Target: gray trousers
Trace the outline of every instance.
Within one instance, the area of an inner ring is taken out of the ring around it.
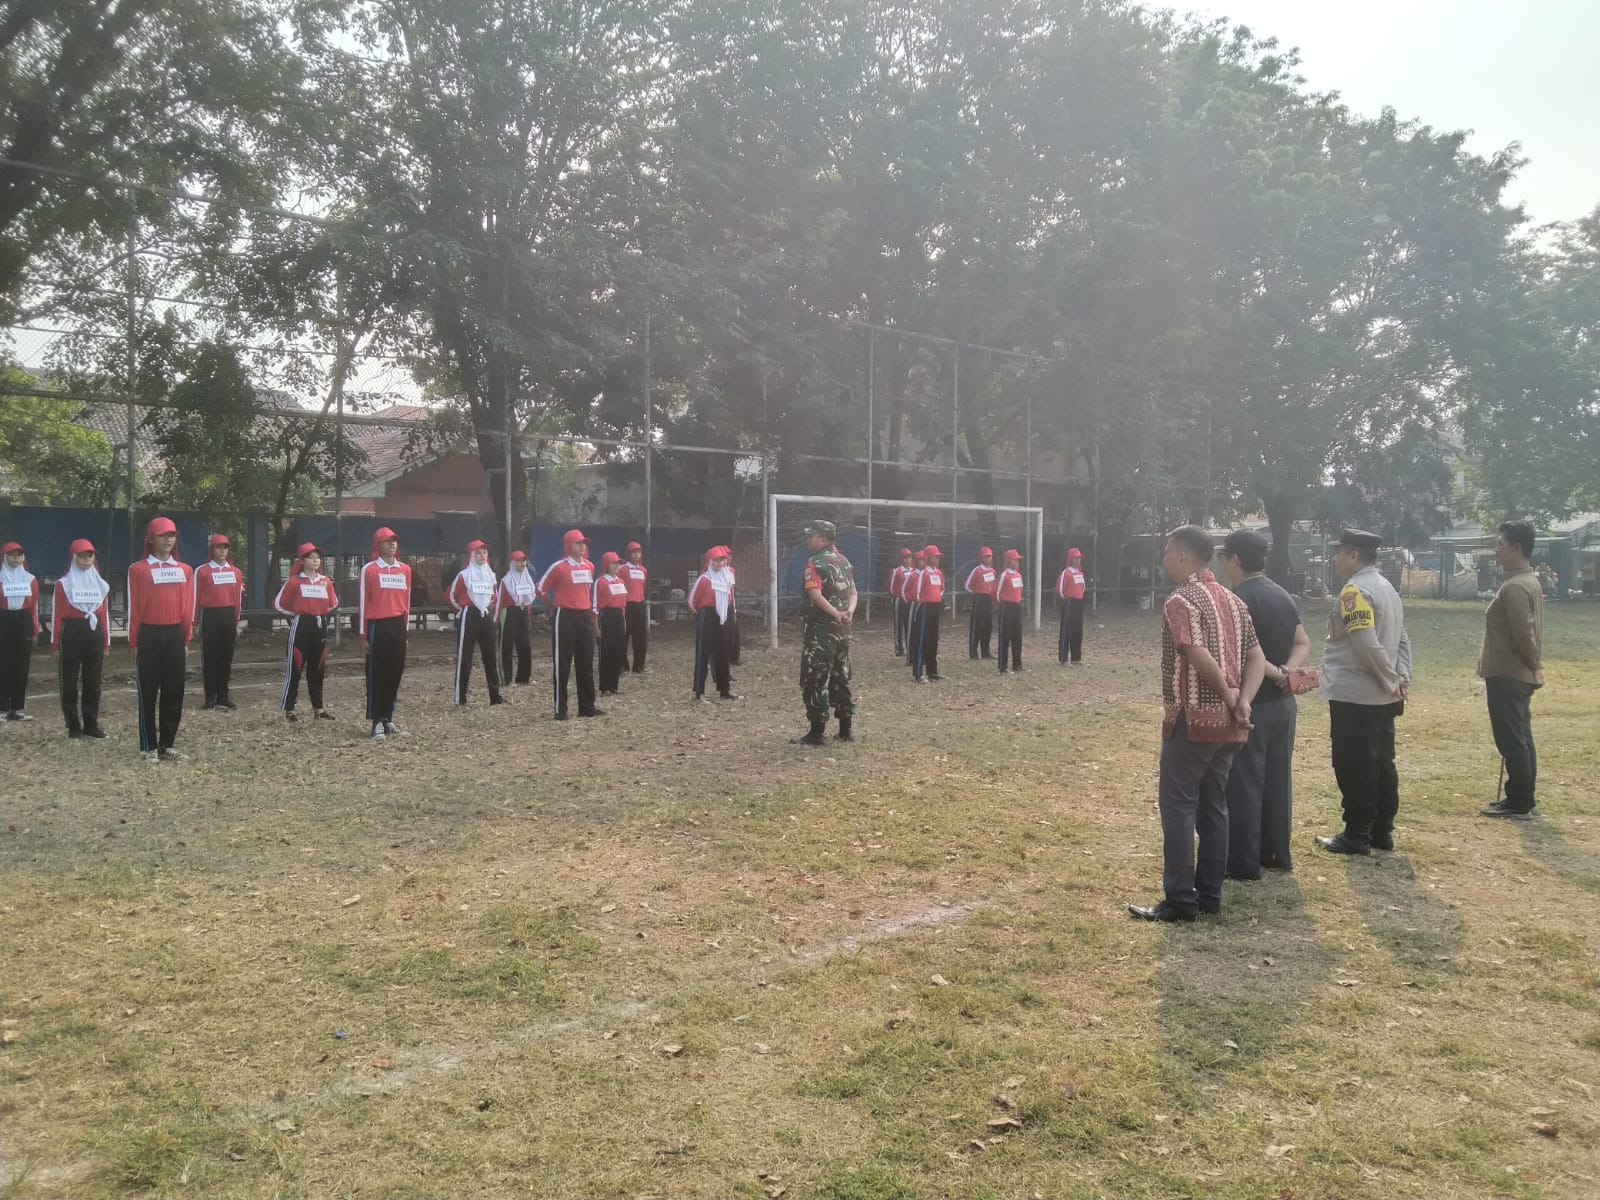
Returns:
[[[1185,721],[1180,717],[1171,737],[1162,741],[1158,803],[1162,823],[1164,859],[1163,886],[1167,902],[1181,912],[1219,911],[1228,856],[1229,820],[1226,794],[1229,770],[1239,744],[1189,741]]]
[[[1292,758],[1298,709],[1292,695],[1252,707],[1253,730],[1234,758],[1227,785],[1229,827],[1228,876],[1257,878],[1264,868],[1291,870],[1290,829],[1292,810]]]
[[[1533,685],[1510,677],[1493,676],[1486,679],[1486,694],[1493,738],[1505,764],[1504,802],[1507,807],[1521,811],[1531,810],[1536,804],[1537,755],[1531,727],[1531,699],[1535,689]]]

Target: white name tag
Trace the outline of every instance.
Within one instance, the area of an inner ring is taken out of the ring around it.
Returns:
[[[571,581],[574,585],[581,584],[587,585],[593,581],[592,571],[588,569],[574,569],[571,573]]]
[[[69,602],[78,609],[91,611],[98,608],[102,602],[102,595],[96,590],[70,590],[69,595]]]
[[[942,584],[941,572],[930,570],[926,574],[926,579],[929,584],[936,586]]]
[[[4,586],[4,596],[8,599],[27,599],[31,594],[31,585],[26,583],[14,583],[6,582]]]
[[[731,584],[729,581],[712,579],[711,583],[714,591],[720,593],[724,593],[730,590]]]
[[[405,574],[380,571],[378,577],[380,590],[407,590],[407,580]]]
[[[494,584],[491,582],[479,582],[470,582],[468,586],[470,592],[476,595],[487,596],[491,595],[494,589]]]
[[[152,566],[150,574],[152,584],[180,584],[185,582],[183,568],[176,566]]]
[[[238,582],[238,578],[235,572],[231,571],[213,571],[211,574],[211,582],[215,585],[219,586],[224,585],[233,585]]]
[[[645,578],[646,572],[644,568],[630,565],[626,569],[632,579],[641,580]]]
[[[326,585],[322,583],[302,583],[299,594],[304,598],[323,600],[328,599],[328,593]]]
[[[625,584],[616,580],[608,581],[608,586],[612,595],[626,595],[627,588]]]
[[[986,582],[992,582],[995,578],[995,573],[991,570],[985,569],[982,573],[981,578]]]

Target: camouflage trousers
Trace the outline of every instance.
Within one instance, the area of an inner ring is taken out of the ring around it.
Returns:
[[[808,624],[804,632],[801,665],[801,689],[809,720],[826,721],[830,709],[839,716],[853,714],[854,709],[850,683],[850,637],[836,628]]]

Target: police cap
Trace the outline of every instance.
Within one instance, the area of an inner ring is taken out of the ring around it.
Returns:
[[[1378,535],[1364,530],[1347,528],[1342,531],[1338,545],[1375,554],[1381,546],[1381,539]]]

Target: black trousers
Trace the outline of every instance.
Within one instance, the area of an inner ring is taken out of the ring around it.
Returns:
[[[202,608],[200,625],[204,695],[207,704],[230,700],[229,688],[237,638],[237,617],[233,606]]]
[[[719,618],[714,605],[709,605],[697,613],[696,647],[693,690],[696,697],[704,695],[708,672],[711,676],[720,695],[728,695],[731,689],[729,644],[730,630]]]
[[[1085,602],[1083,598],[1061,600],[1058,642],[1058,662],[1064,664],[1070,662],[1076,663],[1082,661],[1082,648]]]
[[[504,620],[500,631],[501,645],[501,677],[503,683],[528,684],[531,679],[532,647],[531,632],[531,615],[519,605],[503,609]],[[513,676],[513,655],[515,655],[515,673]]]
[[[285,682],[279,705],[286,712],[294,712],[301,678],[305,679],[308,697],[314,711],[324,707],[323,690],[327,652],[324,618],[305,614],[298,614],[291,619],[286,656]]]
[[[367,694],[366,719],[371,722],[393,722],[399,687],[405,670],[407,649],[407,618],[403,616],[368,619],[367,624],[366,688]]]
[[[910,654],[914,679],[920,679],[926,674],[938,674],[938,654],[942,605],[937,603],[917,603],[912,617]]]
[[[142,751],[171,749],[174,745],[183,710],[186,672],[185,631],[183,625],[142,625],[139,630],[139,643],[137,648],[136,687],[138,697],[140,747]]]
[[[740,624],[736,610],[730,610],[726,625],[729,662],[730,666],[739,666],[741,662],[741,647]]]
[[[620,676],[625,662],[627,634],[625,610],[618,608],[603,608],[599,613],[599,690],[604,693],[615,693],[619,691]]]
[[[1346,836],[1355,841],[1364,843],[1372,836],[1391,833],[1398,809],[1398,777],[1395,759],[1395,719],[1405,711],[1403,703],[1369,705],[1329,701],[1332,764],[1341,795]]]
[[[496,633],[497,629],[495,620],[470,603],[458,615],[458,651],[454,698],[457,705],[465,705],[467,696],[475,652],[481,657],[486,683],[491,701],[500,700],[500,679],[497,661]]]
[[[992,596],[985,594],[973,594],[972,607],[969,619],[969,659],[987,659],[991,657],[991,641],[995,610],[995,603]]]
[[[1298,709],[1293,695],[1284,695],[1252,706],[1252,727],[1247,741],[1236,752],[1229,775],[1226,792],[1229,824],[1227,874],[1243,878],[1259,878],[1263,868],[1291,870],[1290,834],[1292,819],[1292,758]],[[1277,691],[1275,684],[1267,683],[1262,686]]]
[[[28,679],[34,636],[34,612],[31,608],[23,610],[0,609],[0,715],[13,711],[21,711],[25,708]]]
[[[999,642],[997,660],[999,670],[1004,671],[1008,667],[1007,659],[1009,650],[1011,668],[1020,669],[1022,664],[1022,606],[1020,602],[1003,602],[996,605],[998,610]]]
[[[587,609],[556,609],[552,613],[553,696],[555,714],[562,718],[568,714],[569,678],[576,667],[579,713],[591,712],[595,707],[595,630],[591,612]]]
[[[1537,755],[1531,727],[1531,700],[1535,686],[1515,678],[1494,676],[1486,679],[1486,693],[1492,732],[1496,746],[1505,763],[1505,781],[1504,802],[1507,807],[1523,811],[1531,810],[1536,804]]]
[[[105,649],[101,629],[90,630],[86,617],[66,618],[62,623],[58,655],[58,670],[62,711],[68,731],[75,732],[98,725]]]
[[[626,623],[627,645],[624,649],[622,668],[637,672],[644,671],[647,651],[649,623],[649,607],[646,601],[629,601],[626,606]],[[629,659],[631,650],[631,666]]]
[[[894,623],[895,657],[903,657],[906,653],[911,615],[913,606],[910,602],[898,597],[894,597]]]

